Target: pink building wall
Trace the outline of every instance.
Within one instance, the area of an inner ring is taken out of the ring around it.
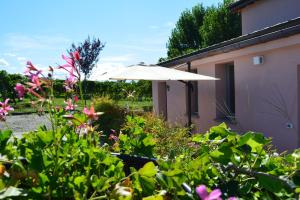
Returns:
[[[267,137],[272,137],[275,145],[281,150],[293,149],[299,147],[299,124],[300,118],[298,110],[300,101],[298,92],[300,82],[298,77],[300,60],[300,35],[296,35],[291,37],[253,46],[240,50],[192,61],[192,68],[197,70],[199,74],[215,76],[216,68],[224,63],[234,62],[235,76],[235,102],[237,124],[228,124],[231,128],[240,132],[244,132],[250,130],[264,133]],[[192,121],[196,126],[197,131],[204,132],[208,130],[211,126],[221,123],[216,120],[216,85],[214,81],[198,81],[199,115],[193,117]],[[170,90],[167,93],[167,106],[168,112],[167,117],[169,122],[185,124],[187,119],[186,112],[186,98],[185,85],[179,82],[167,81]],[[260,65],[253,65],[253,56],[264,56],[264,64]],[[293,124],[293,128],[287,128],[287,123]],[[279,106],[280,112],[277,111]],[[288,113],[287,115],[281,113]]]
[[[300,0],[259,0],[253,4],[249,5],[242,10],[242,34],[247,34],[252,32],[258,30],[274,25],[278,23],[290,20],[296,18],[300,16]]]

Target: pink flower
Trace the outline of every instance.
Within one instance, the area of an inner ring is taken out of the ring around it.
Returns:
[[[26,90],[24,86],[22,84],[18,83],[17,83],[14,89],[17,91],[19,98],[21,98],[21,100],[24,96],[26,92]]]
[[[228,200],[238,200],[238,198],[236,197],[229,197]]]
[[[38,71],[37,68],[33,65],[31,61],[27,61],[27,68],[31,71]]]
[[[97,120],[98,118],[98,113],[95,112],[94,107],[92,104],[89,111],[89,109],[85,107],[83,111],[84,113],[85,114],[86,114],[89,119]]]
[[[71,75],[65,80],[64,85],[65,89],[68,91],[72,90],[74,87],[74,86],[77,82],[77,80],[73,74],[69,74]]]
[[[79,125],[76,129],[76,133],[80,135],[87,135],[88,131],[88,125],[85,123],[83,123]]]
[[[78,50],[77,49],[74,53],[73,51],[73,56],[75,59],[75,60],[79,61],[80,59],[80,55]]]
[[[9,99],[7,99],[3,102],[0,102],[0,107],[1,105],[0,110],[0,115],[5,116],[7,115],[9,111],[13,111],[14,109],[10,106],[8,104]]]
[[[79,77],[79,70],[76,68],[75,63],[75,59],[74,59],[72,54],[71,53],[71,57],[68,57],[63,54],[62,57],[67,63],[67,64],[60,66],[59,65],[59,69],[63,69],[69,73],[70,75],[74,76]],[[76,72],[76,76],[75,74]]]
[[[27,63],[27,67],[24,73],[24,74],[30,78],[31,80],[33,76],[39,76],[42,72],[42,70],[38,70],[29,60]]]
[[[114,134],[110,134],[109,136],[109,140],[113,140],[116,141],[120,139],[115,135]]]
[[[37,89],[37,90],[41,89],[41,86],[42,84],[39,77],[36,75],[32,75],[31,81],[33,82],[26,83],[30,86],[31,86],[31,89]]]
[[[220,196],[221,196],[222,193],[221,193],[220,189],[216,189],[214,190],[210,193],[209,194],[205,185],[201,185],[196,188],[196,192],[201,199],[202,200],[222,200]]]
[[[65,108],[66,111],[71,111],[75,109],[76,106],[77,108],[77,105],[74,105],[72,101],[72,99],[69,99],[63,103],[67,104],[67,106]]]
[[[77,103],[79,101],[78,96],[75,95],[74,98],[74,102]]]

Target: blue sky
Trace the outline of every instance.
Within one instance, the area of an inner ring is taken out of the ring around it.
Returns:
[[[166,57],[166,44],[169,35],[181,12],[187,8],[191,8],[198,3],[202,3],[207,6],[221,2],[221,0],[152,0],[150,1],[134,0],[45,0],[41,1],[35,0],[1,0],[0,5],[0,70],[4,69],[11,73],[23,73],[26,61],[30,60],[40,68],[45,68],[50,65],[57,66],[57,64],[62,63],[61,56],[70,46],[73,42],[77,43],[83,41],[88,35],[97,37],[106,44],[104,50],[101,52],[97,72],[109,69],[115,69],[119,67],[135,64],[142,61],[151,64],[156,63],[159,57]]]

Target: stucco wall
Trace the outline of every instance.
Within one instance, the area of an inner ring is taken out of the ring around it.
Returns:
[[[252,57],[256,55],[243,56],[234,60],[235,67],[236,103],[236,116],[241,130],[246,131],[250,130],[262,132],[267,136],[272,137],[275,145],[281,150],[288,149],[292,149],[297,147],[298,135],[298,129],[297,110],[298,106],[297,91],[298,87],[297,70],[298,70],[297,66],[300,61],[300,47],[292,47],[266,52],[261,52],[260,55],[263,55],[265,59],[265,64],[256,66],[252,65]],[[287,123],[291,123],[294,127],[291,129],[287,128]]]
[[[250,33],[257,30],[274,25],[278,23],[286,21],[300,16],[300,0],[260,0],[246,7],[242,11],[242,33],[245,34]]]
[[[168,121],[174,124],[179,124],[184,125],[187,123],[186,110],[186,88],[184,83],[177,81],[167,81],[167,88],[168,86],[167,95],[167,106],[168,104],[167,117]]]
[[[261,132],[267,136],[272,137],[275,145],[281,150],[292,149],[298,147],[299,139],[298,133],[300,120],[300,106],[299,108],[300,101],[298,92],[300,83],[299,78],[300,73],[298,67],[300,63],[300,34],[292,37],[282,39],[258,45],[232,52],[222,54],[198,60],[192,61],[192,68],[196,68],[199,74],[214,76],[216,75],[216,67],[220,66],[225,63],[234,62],[235,74],[235,94],[237,125],[229,124],[233,129],[242,132],[251,130]],[[216,85],[214,81],[198,81],[199,107],[199,116],[194,116],[192,120],[197,127],[197,131],[206,132],[211,126],[221,123],[215,120],[216,116]],[[186,122],[186,93],[184,84],[177,82],[172,82],[168,81],[167,83],[170,87],[168,93],[168,120],[171,122],[181,122],[183,126]],[[253,65],[253,56],[264,55],[264,64],[260,65]],[[291,123],[294,127],[290,129],[286,127],[287,123]]]

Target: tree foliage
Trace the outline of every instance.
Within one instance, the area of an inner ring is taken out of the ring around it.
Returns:
[[[4,99],[9,98],[13,100],[14,102],[17,97],[17,95],[14,89],[16,83],[22,83],[26,82],[26,77],[23,76],[18,74],[8,74],[5,70],[1,70],[0,73],[0,99]]]
[[[199,33],[199,28],[202,24],[205,13],[205,9],[202,4],[199,4],[194,7],[193,7],[191,11],[189,10],[185,10],[181,15],[177,23],[176,22],[176,26],[172,31],[171,36],[167,44],[168,52],[168,57],[175,57],[189,52],[194,49],[201,47],[201,44],[202,40]]]
[[[228,5],[231,1],[226,0],[222,6],[220,3],[218,7],[210,7],[207,11],[203,21],[203,25],[200,27],[199,32],[202,38],[202,46],[204,47],[212,45],[220,42],[225,41],[230,39],[241,35],[241,25],[240,16],[237,14],[233,13],[228,10]]]
[[[198,49],[203,48],[241,35],[241,24],[240,15],[236,13],[233,13],[228,10],[228,4],[232,2],[232,0],[224,0],[224,3],[218,5],[205,8],[201,3],[195,6],[190,10],[183,11],[177,22],[175,27],[172,31],[167,43],[167,47],[168,51],[167,53],[168,59],[172,58],[189,53]],[[165,58],[160,58],[159,62],[167,59]]]
[[[79,59],[80,68],[81,72],[85,75],[85,78],[89,77],[90,74],[96,63],[97,63],[100,52],[103,50],[104,46],[104,44],[98,39],[94,38],[91,40],[89,36],[84,42],[77,45],[76,45],[73,43],[71,48],[70,51],[71,52],[78,50],[80,54],[80,61]]]

